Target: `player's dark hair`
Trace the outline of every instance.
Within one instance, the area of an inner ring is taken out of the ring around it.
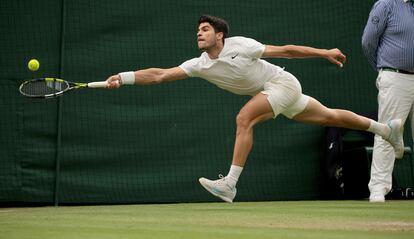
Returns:
[[[213,16],[209,15],[201,15],[198,21],[198,25],[199,25],[206,22],[210,24],[214,29],[216,33],[218,32],[222,32],[223,34],[223,41],[224,43],[224,39],[228,37],[229,29],[228,23],[225,20],[218,17]]]

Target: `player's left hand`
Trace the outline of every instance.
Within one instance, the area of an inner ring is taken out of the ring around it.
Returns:
[[[346,57],[339,49],[335,48],[327,51],[327,55],[326,58],[331,62],[334,64],[339,65],[337,66],[343,67],[343,63],[344,65],[346,61]]]

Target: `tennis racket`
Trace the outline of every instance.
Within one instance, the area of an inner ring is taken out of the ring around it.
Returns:
[[[86,88],[104,88],[108,86],[106,81],[93,82],[87,83],[79,83],[67,81],[61,79],[55,78],[36,78],[38,79],[33,79],[25,81],[20,85],[19,90],[21,94],[27,97],[36,98],[51,98],[60,96],[69,91],[77,89]]]

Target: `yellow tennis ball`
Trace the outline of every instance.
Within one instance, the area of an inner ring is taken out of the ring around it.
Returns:
[[[28,62],[28,66],[29,70],[33,71],[37,71],[39,68],[40,64],[38,60],[36,59],[32,59]]]

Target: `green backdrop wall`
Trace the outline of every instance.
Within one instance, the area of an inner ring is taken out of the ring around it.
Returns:
[[[198,177],[216,178],[219,173],[226,174],[230,166],[235,132],[235,117],[248,98],[227,93],[200,79],[193,78],[183,81],[160,85],[124,87],[118,90],[87,90],[70,93],[58,99],[44,100],[27,99],[19,95],[17,88],[25,79],[48,76],[83,82],[102,80],[121,71],[154,67],[173,67],[200,54],[196,46],[197,18],[206,13],[226,18],[230,24],[230,34],[251,37],[265,44],[298,44],[324,48],[339,48],[348,56],[348,62],[342,70],[323,59],[303,59],[299,60],[271,59],[272,63],[285,67],[301,80],[304,93],[314,96],[329,107],[347,108],[357,112],[376,110],[375,72],[371,69],[361,51],[360,39],[372,2],[367,0],[331,1],[270,0],[256,1],[201,1],[187,0],[175,1],[157,0],[147,1],[71,0],[53,1],[5,0],[0,2],[0,108],[2,115],[0,142],[0,202],[84,203],[194,202],[215,200],[198,185]],[[319,199],[320,193],[323,127],[300,124],[280,117],[259,125],[255,131],[255,145],[239,183],[237,200],[280,200]],[[26,64],[30,58],[37,58],[41,65],[38,72],[28,72]]]

